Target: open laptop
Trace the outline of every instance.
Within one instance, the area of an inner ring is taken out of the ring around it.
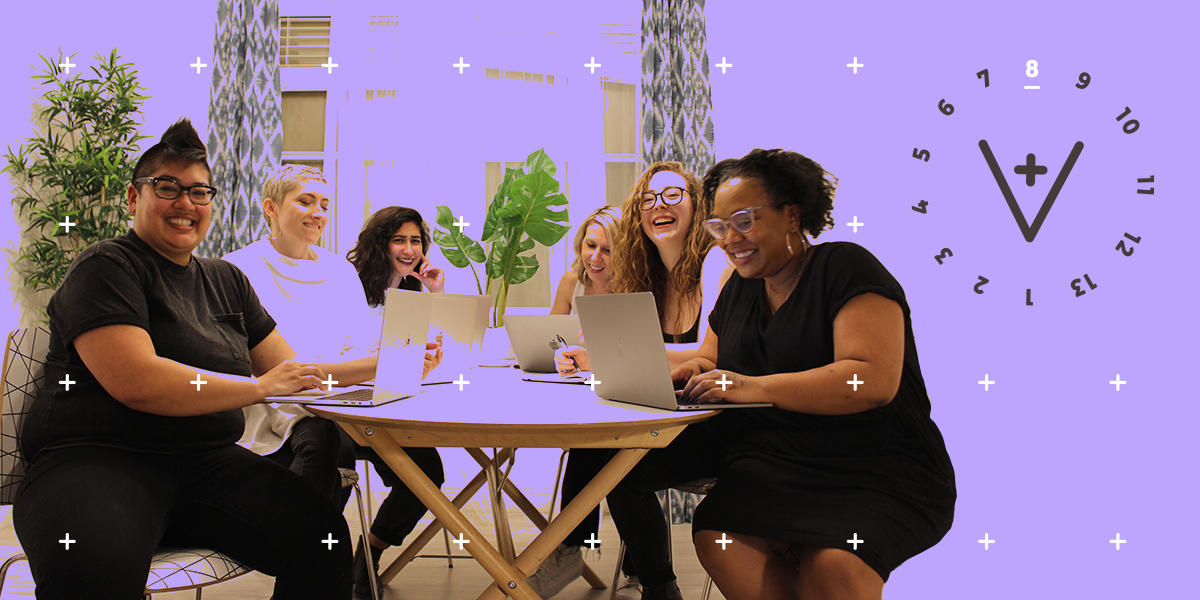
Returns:
[[[430,328],[430,319],[435,295],[389,288],[386,297],[376,376],[373,386],[348,386],[347,390],[334,393],[318,390],[311,390],[292,395],[269,397],[269,402],[310,405],[345,406],[377,406],[413,396],[420,391],[426,344]],[[330,374],[336,380],[336,373]]]
[[[658,316],[652,292],[613,294],[575,297],[575,301],[587,343],[589,361],[598,384],[594,388],[600,397],[607,400],[673,411],[683,411],[737,408],[771,407],[771,403],[732,403],[723,401],[681,404],[679,399],[682,394],[674,389]]]
[[[574,315],[514,315],[505,315],[505,329],[521,370],[527,373],[556,373],[554,359],[555,350],[550,342],[560,335],[568,345],[580,345],[580,327],[579,318]]]

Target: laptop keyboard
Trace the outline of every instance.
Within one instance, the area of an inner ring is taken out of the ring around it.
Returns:
[[[319,398],[323,401],[356,402],[370,402],[373,398],[373,389],[359,389],[326,396]]]

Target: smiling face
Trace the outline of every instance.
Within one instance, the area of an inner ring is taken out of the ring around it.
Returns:
[[[398,277],[402,278],[414,272],[424,257],[424,251],[420,227],[414,222],[407,222],[394,232],[389,242],[389,254],[392,258],[393,270]]]
[[[289,242],[297,242],[307,246],[318,244],[323,231],[328,222],[329,201],[328,196],[328,184],[319,180],[301,180],[299,187],[287,193],[283,201],[278,202],[273,199],[265,200],[268,210],[273,213],[272,225],[278,228],[278,236]]]
[[[685,193],[679,203],[669,206],[665,205],[662,199],[657,199],[653,208],[649,210],[641,209],[641,223],[643,232],[658,246],[668,243],[676,243],[682,245],[686,239],[691,227],[694,211],[693,200],[690,193]],[[682,176],[672,171],[661,171],[654,174],[649,182],[649,191],[659,192],[668,187],[676,187],[686,190],[687,184]]]
[[[609,264],[611,253],[611,245],[604,227],[598,223],[594,222],[587,227],[585,236],[582,242],[580,250],[580,259],[588,276],[593,283],[605,284],[610,274]]]
[[[725,252],[741,277],[746,278],[761,278],[770,277],[780,272],[793,258],[786,248],[788,230],[795,232],[798,228],[798,207],[789,206],[787,212],[774,208],[765,188],[758,179],[734,178],[720,184],[716,193],[713,208],[714,218],[727,219],[735,212],[749,207],[762,206],[754,212],[753,225],[749,232],[743,233],[729,226],[725,239],[718,240],[718,245]],[[799,256],[801,241],[797,235],[792,234],[793,247]]]
[[[133,229],[137,236],[165,257],[178,264],[186,266],[189,262],[191,253],[203,240],[209,228],[212,204],[196,205],[191,202],[189,194],[183,193],[173,200],[162,199],[154,192],[153,185],[146,183],[128,187],[128,207],[134,214]],[[165,164],[146,176],[172,179],[184,186],[200,184],[211,185],[209,172],[200,162],[187,165],[175,164]]]

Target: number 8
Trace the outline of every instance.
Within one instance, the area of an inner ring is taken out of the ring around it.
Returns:
[[[1036,60],[1029,60],[1027,63],[1026,73],[1028,77],[1038,77],[1038,64]]]

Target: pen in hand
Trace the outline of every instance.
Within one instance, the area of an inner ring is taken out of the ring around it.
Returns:
[[[565,339],[560,336],[562,335],[556,334],[555,337],[555,341],[557,344],[557,349],[567,348],[568,345],[566,344]],[[579,364],[573,356],[569,356],[570,359],[577,373],[581,371]]]

